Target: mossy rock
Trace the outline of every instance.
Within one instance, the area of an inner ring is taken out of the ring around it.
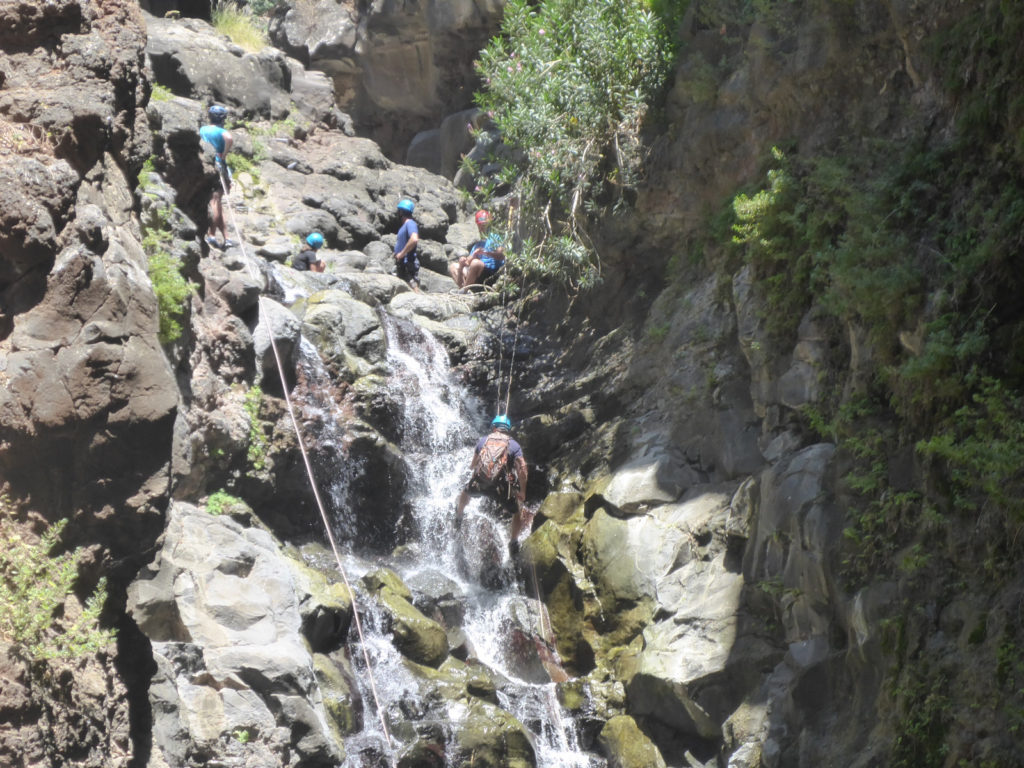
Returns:
[[[549,520],[558,525],[581,525],[584,521],[583,497],[579,493],[569,492],[549,493],[543,501],[538,511],[538,517]]]
[[[408,601],[412,601],[412,593],[397,574],[391,570],[384,567],[370,572],[363,576],[362,583],[371,593],[379,593],[383,588],[387,587],[395,594]]]
[[[361,714],[362,706],[358,693],[351,684],[352,670],[340,667],[336,658],[322,654],[313,654],[314,672],[320,689],[325,710],[328,716],[329,725],[335,733],[336,739],[340,746],[342,736],[348,736],[359,732],[363,726]],[[341,662],[347,666],[347,661]]]
[[[347,635],[353,614],[353,599],[349,590],[342,582],[332,582],[321,572],[294,559],[290,561],[306,593],[300,601],[299,609],[302,620],[302,631],[313,652],[329,652],[342,644]]]
[[[459,753],[452,764],[462,768],[535,768],[536,756],[527,730],[517,719],[504,710],[480,700],[476,700],[471,703],[468,714],[458,727],[455,735]]]
[[[658,748],[639,728],[633,718],[626,715],[620,715],[610,719],[601,730],[598,741],[608,760],[609,768],[665,768],[666,764]]]
[[[391,587],[386,586],[380,589],[378,596],[389,617],[395,647],[410,660],[429,667],[437,668],[448,656],[447,634],[441,625],[425,616],[402,595],[394,591]]]

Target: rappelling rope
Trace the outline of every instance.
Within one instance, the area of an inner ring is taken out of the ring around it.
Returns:
[[[363,631],[355,593],[349,581],[317,486],[292,403],[284,370],[269,318],[264,315],[273,352],[287,408],[298,443],[310,485],[339,571],[352,600],[353,616],[360,642],[371,690],[376,706],[380,723],[389,749],[393,753],[394,747],[381,704]],[[250,276],[257,280],[258,276],[253,270],[233,209],[228,205],[231,221]],[[229,200],[229,193],[222,175],[218,173],[225,201]],[[261,295],[258,301],[262,312],[266,298]],[[391,760],[394,765],[393,755]]]
[[[499,328],[498,333],[499,358],[496,379],[496,391],[495,410],[497,414],[508,414],[514,373],[514,367],[521,322],[521,317],[525,303],[527,280],[527,272],[524,268],[522,275],[522,281],[519,294],[519,303],[514,320],[515,329],[508,367],[508,376],[504,399],[504,404],[502,404],[502,390],[504,359],[504,345],[502,337],[508,304],[508,290],[502,290],[502,308],[501,312],[502,324]],[[513,231],[512,215],[510,211],[508,226],[509,231]]]

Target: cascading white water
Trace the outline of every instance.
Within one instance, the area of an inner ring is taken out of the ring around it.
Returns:
[[[558,704],[554,683],[531,680],[522,679],[512,655],[511,639],[514,628],[536,624],[536,604],[525,595],[514,576],[506,551],[509,521],[496,519],[483,502],[474,499],[467,508],[465,530],[483,531],[499,545],[481,553],[454,528],[454,509],[457,495],[468,478],[468,468],[476,438],[487,421],[475,399],[452,377],[447,353],[437,340],[411,323],[381,315],[387,337],[391,395],[403,408],[401,448],[408,464],[410,502],[416,518],[418,536],[408,549],[411,554],[393,566],[408,584],[427,574],[437,574],[458,584],[465,598],[464,630],[475,658],[510,681],[499,694],[500,704],[533,732],[538,768],[595,768],[604,762],[580,750],[575,725]],[[415,709],[417,682],[404,667],[396,650],[377,634],[368,639],[383,707],[390,712]],[[505,577],[482,584],[479,574],[494,570],[496,564]],[[372,731],[374,719],[368,710],[363,725]],[[382,741],[383,734],[366,734],[359,738]]]

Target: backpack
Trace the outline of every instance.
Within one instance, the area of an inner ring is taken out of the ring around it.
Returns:
[[[510,438],[506,435],[498,434],[488,436],[480,451],[478,463],[475,472],[476,478],[482,483],[492,487],[502,480],[508,481],[509,457],[508,451]]]

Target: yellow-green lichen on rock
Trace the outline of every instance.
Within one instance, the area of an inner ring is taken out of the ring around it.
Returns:
[[[621,715],[610,719],[601,730],[598,740],[608,760],[609,768],[665,768],[666,764],[658,748],[640,729],[632,717]]]

